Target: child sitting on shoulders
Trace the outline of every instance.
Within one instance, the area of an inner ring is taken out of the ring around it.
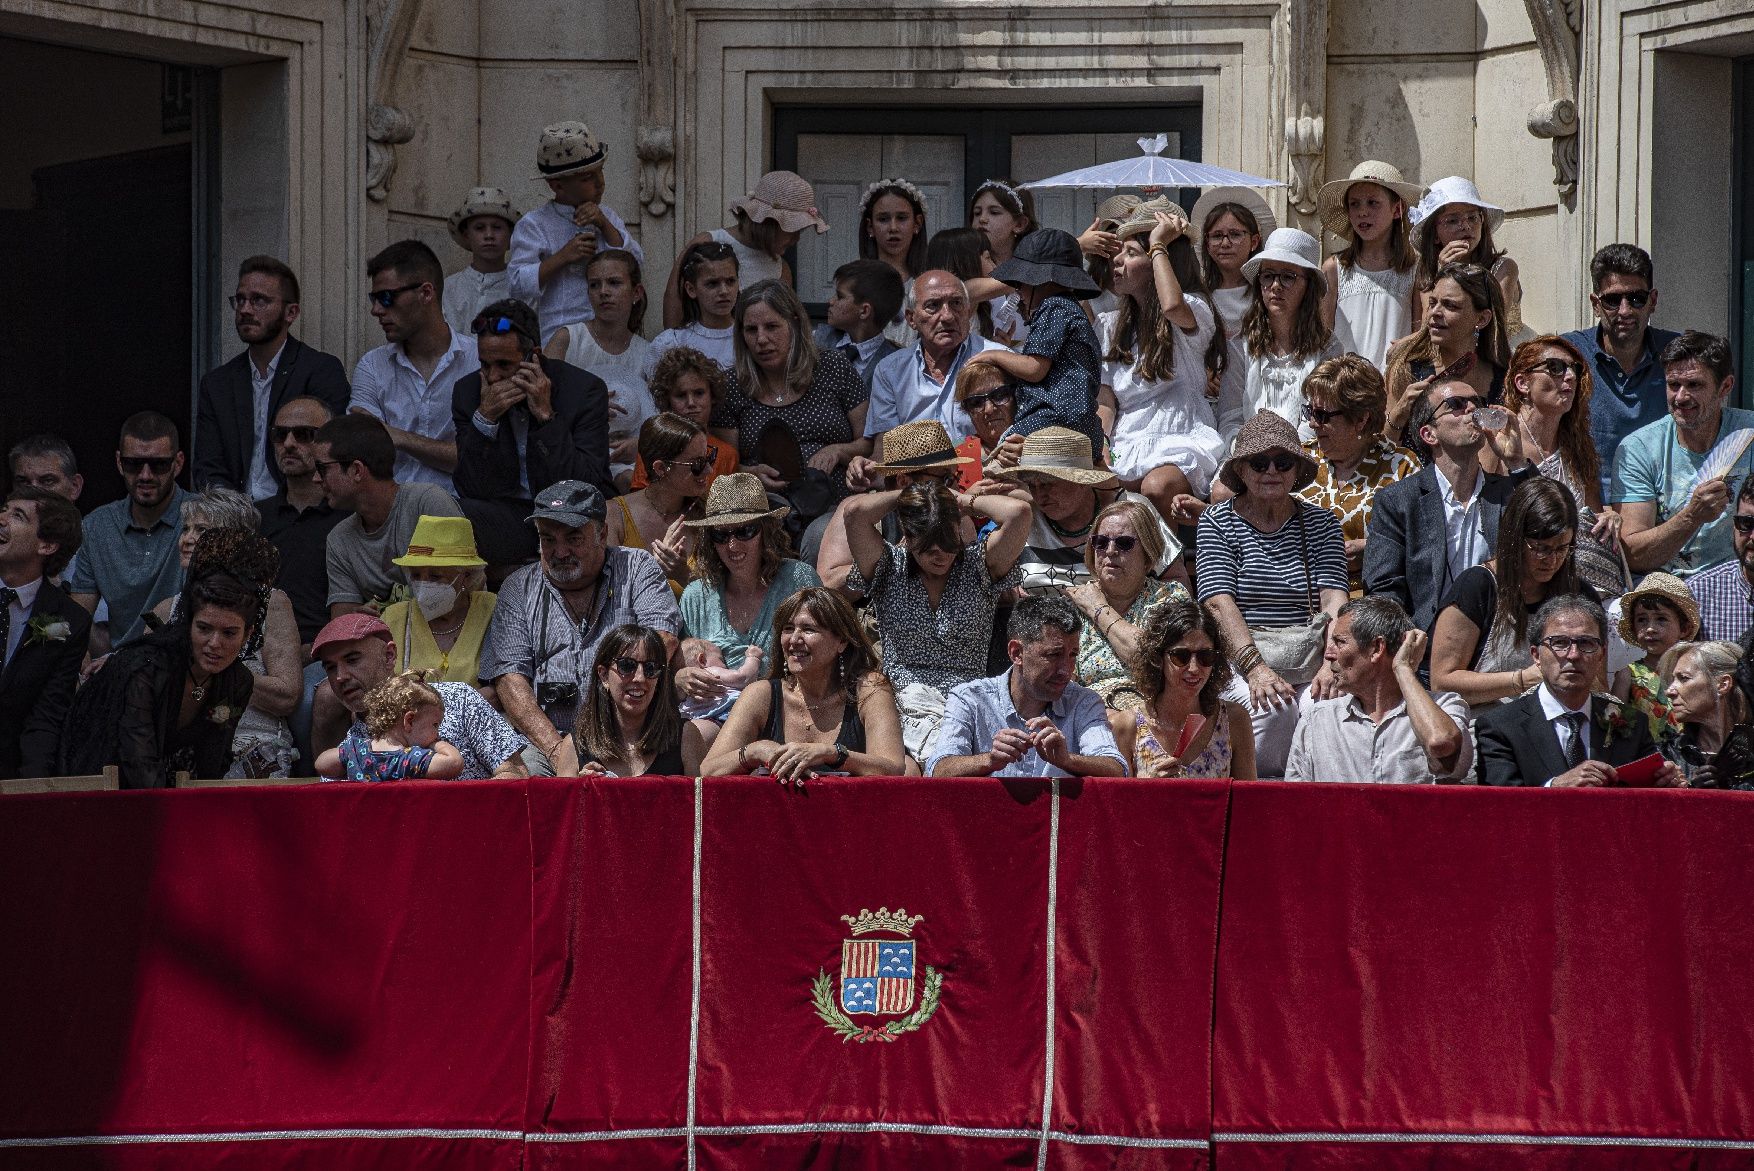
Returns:
[[[462,773],[465,763],[457,748],[438,736],[445,709],[443,699],[435,689],[424,681],[423,672],[407,671],[393,676],[366,693],[365,735],[351,730],[338,747],[321,753],[317,762],[317,773],[324,778],[358,781],[382,781],[419,778],[454,779]]]
[[[1083,258],[1076,239],[1061,229],[1041,228],[1020,239],[1011,258],[994,269],[992,276],[1017,289],[1023,310],[1029,314],[1028,335],[1021,352],[986,350],[968,357],[964,369],[990,362],[1017,380],[1015,416],[1010,433],[1026,435],[1050,426],[1060,426],[1083,432],[1092,440],[1094,461],[1101,464],[1104,435],[1095,409],[1100,385],[1100,348],[1092,321],[1077,302],[1100,296],[1101,289],[1083,268]]]

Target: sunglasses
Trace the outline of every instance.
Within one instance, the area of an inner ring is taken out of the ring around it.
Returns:
[[[734,540],[742,541],[751,540],[757,537],[761,530],[760,522],[752,522],[735,528],[714,528],[710,530],[710,539],[713,544],[718,545],[729,543]]]
[[[1197,648],[1175,647],[1164,650],[1165,657],[1177,667],[1185,669],[1191,662],[1197,662],[1199,666],[1209,668],[1215,664],[1217,655],[1213,648]]]
[[[1296,457],[1289,452],[1280,452],[1276,454],[1261,454],[1250,457],[1247,462],[1249,467],[1257,474],[1264,474],[1270,469],[1281,473],[1290,471],[1296,464]]]
[[[302,444],[308,444],[313,442],[318,429],[313,426],[297,425],[299,426],[272,426],[269,431],[273,445],[279,445],[291,438]]]
[[[690,476],[698,476],[716,464],[718,449],[714,446],[709,445],[707,455],[692,460],[679,462],[669,461],[672,467],[684,468]]]
[[[1565,656],[1575,649],[1580,656],[1587,657],[1600,653],[1604,646],[1604,640],[1589,636],[1578,637],[1552,636],[1541,640],[1541,645],[1558,656]]]
[[[540,341],[508,317],[499,316],[494,318],[478,317],[473,323],[473,332],[478,338],[485,335],[496,336],[514,334],[529,341],[534,345],[540,345]],[[380,302],[387,308],[389,304]]]
[[[397,298],[403,293],[420,288],[426,282],[418,282],[391,289],[368,292],[368,301],[383,309],[390,309]]]
[[[1342,410],[1330,410],[1314,408],[1306,405],[1302,409],[1302,414],[1305,419],[1315,424],[1325,426],[1337,419],[1346,417],[1346,412]]]
[[[1531,371],[1540,371],[1555,379],[1559,379],[1568,371],[1581,381],[1587,367],[1582,362],[1560,358],[1545,358],[1531,367]]]
[[[964,409],[970,412],[984,409],[990,405],[997,405],[1001,406],[1013,403],[1016,397],[1013,390],[1007,388],[994,390],[986,393],[970,395],[963,400]]]
[[[1484,402],[1476,395],[1459,395],[1446,399],[1436,405],[1436,413],[1441,414],[1464,415],[1482,406]]]
[[[661,662],[653,660],[639,660],[624,656],[613,659],[611,666],[615,673],[625,680],[630,680],[640,673],[647,679],[655,679],[662,673],[664,666]]]
[[[174,465],[174,457],[123,457],[118,457],[123,472],[128,475],[136,475],[145,470],[149,470],[155,475],[164,475],[170,473]]]
[[[1745,534],[1754,533],[1754,515],[1747,515],[1739,514],[1732,517],[1732,522],[1736,531]]]
[[[1130,535],[1111,536],[1098,534],[1091,538],[1091,544],[1097,552],[1104,552],[1111,548],[1118,553],[1124,554],[1130,552],[1137,543],[1137,537]]]
[[[1652,292],[1646,291],[1600,294],[1596,297],[1602,307],[1611,311],[1619,309],[1623,302],[1634,310],[1644,309],[1649,302]]]

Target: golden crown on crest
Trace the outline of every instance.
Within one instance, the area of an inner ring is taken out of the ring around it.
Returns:
[[[874,913],[868,909],[861,909],[859,916],[843,915],[839,917],[850,924],[852,934],[856,936],[876,931],[884,931],[910,936],[915,924],[923,920],[923,915],[909,916],[904,908],[898,907],[893,913],[885,906]]]

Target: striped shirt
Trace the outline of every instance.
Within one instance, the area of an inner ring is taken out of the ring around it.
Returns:
[[[1202,604],[1219,595],[1231,595],[1249,626],[1278,626],[1302,622],[1311,617],[1312,592],[1315,609],[1320,607],[1319,592],[1324,589],[1348,590],[1349,582],[1341,526],[1335,515],[1316,505],[1299,500],[1294,516],[1273,533],[1262,533],[1234,511],[1234,501],[1227,500],[1204,511],[1197,526],[1197,595]]]
[[[1721,563],[1691,576],[1686,582],[1687,588],[1699,605],[1701,623],[1700,640],[1722,640],[1741,643],[1754,619],[1754,591],[1739,559]]]

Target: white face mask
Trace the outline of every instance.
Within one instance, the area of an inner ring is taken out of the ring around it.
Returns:
[[[410,590],[413,599],[423,616],[430,622],[446,615],[457,604],[458,592],[454,585],[442,582],[423,581],[411,583]]]

